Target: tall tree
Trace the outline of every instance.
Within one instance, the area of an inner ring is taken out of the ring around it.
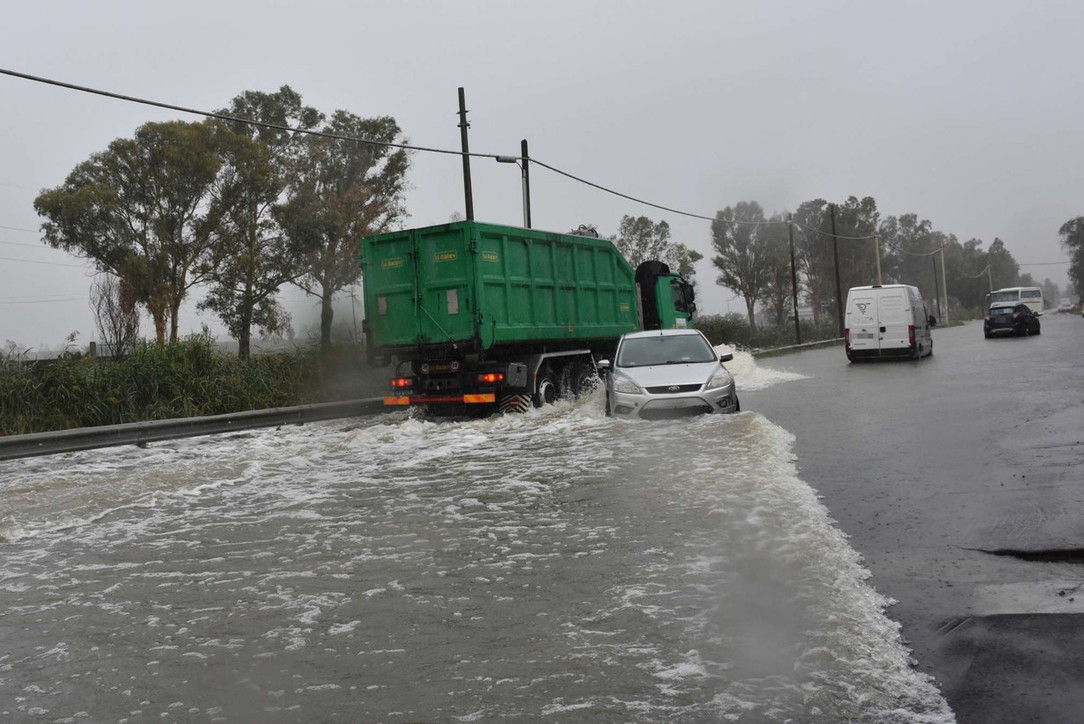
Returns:
[[[766,281],[763,299],[776,325],[782,325],[793,305],[793,279],[789,249],[789,239],[787,222],[784,214],[775,214],[767,221],[774,222],[761,227],[766,249]]]
[[[1070,256],[1070,264],[1068,275],[1078,297],[1084,297],[1084,215],[1068,221],[1061,226],[1059,232],[1061,243]]]
[[[159,344],[165,341],[167,321],[170,340],[177,340],[179,307],[190,289],[201,281],[200,262],[210,243],[211,224],[207,216],[210,188],[216,178],[220,163],[209,126],[201,123],[168,122],[144,124],[131,139],[117,139],[103,152],[95,154],[72,171],[63,185],[43,191],[34,201],[35,210],[47,220],[42,226],[45,243],[93,261],[100,270],[112,272],[129,283],[136,299],[151,313]]]
[[[824,308],[822,303],[835,298],[835,278],[829,222],[828,203],[821,198],[802,203],[791,217],[796,226],[795,237],[797,260],[808,290],[814,321],[819,321]]]
[[[1020,275],[1019,266],[1007,248],[1004,241],[995,237],[987,252],[987,259],[992,275],[994,289],[1018,285]]]
[[[755,328],[755,306],[765,293],[768,285],[768,264],[772,254],[771,235],[765,224],[766,220],[761,206],[755,202],[742,202],[718,212],[712,223],[712,243],[716,253],[712,260],[719,273],[716,282],[744,296],[750,327]]]
[[[285,190],[296,169],[304,147],[303,134],[284,129],[313,130],[324,118],[316,109],[302,105],[301,96],[286,85],[274,93],[248,91],[234,98],[230,107],[219,112],[227,116],[259,122],[220,121],[215,124],[223,166],[215,187],[216,224],[213,231],[215,244],[208,259],[207,275],[212,286],[199,308],[214,310],[238,343],[238,355],[243,359],[249,358],[253,328],[263,334],[276,334],[289,330],[289,316],[275,298],[282,285],[299,276],[298,257],[272,211],[284,199]]]
[[[303,273],[291,282],[321,301],[321,344],[326,347],[330,345],[333,316],[332,300],[335,293],[355,283],[360,277],[358,240],[362,237],[389,230],[406,215],[403,199],[408,159],[406,151],[380,144],[401,143],[399,127],[392,117],[363,118],[339,109],[321,130],[329,136],[307,136],[297,170],[289,186],[287,201],[276,209],[276,216],[300,258]],[[355,139],[365,139],[379,143],[367,143]]]
[[[690,283],[694,283],[695,263],[704,256],[683,244],[672,241],[670,227],[665,220],[656,223],[646,216],[635,217],[624,215],[619,223],[617,235],[610,238],[634,268],[644,261],[651,260],[663,261]]]
[[[874,238],[877,232],[879,217],[876,202],[871,196],[860,199],[852,195],[842,204],[836,205],[835,216],[842,292],[845,296],[849,287],[876,284],[877,249]]]

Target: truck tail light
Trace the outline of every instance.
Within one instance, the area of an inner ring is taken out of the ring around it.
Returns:
[[[411,387],[413,384],[413,379],[409,377],[400,377],[391,379],[391,387],[394,389],[403,389]]]
[[[849,346],[850,344],[850,332],[849,328],[845,328],[844,330],[844,334],[845,346]]]
[[[915,325],[908,325],[908,336],[910,345],[914,346],[916,342],[915,329]]]
[[[476,381],[479,383],[487,383],[492,384],[504,382],[505,376],[502,372],[491,372],[489,373],[480,373],[476,375]]]

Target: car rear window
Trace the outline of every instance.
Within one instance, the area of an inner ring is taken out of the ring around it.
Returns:
[[[1014,311],[1013,307],[992,307],[989,311],[989,316],[998,316],[1011,315]]]

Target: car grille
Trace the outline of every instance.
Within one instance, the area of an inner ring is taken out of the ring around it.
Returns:
[[[657,420],[676,419],[710,413],[713,411],[709,405],[698,405],[693,407],[671,408],[645,408],[641,410],[639,415],[642,419],[649,420]]]
[[[702,385],[700,384],[688,384],[684,385],[658,386],[646,387],[647,392],[651,394],[672,394],[692,392],[698,391]]]

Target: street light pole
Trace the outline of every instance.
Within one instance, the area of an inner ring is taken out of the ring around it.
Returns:
[[[524,138],[521,142],[521,164],[523,191],[524,225],[525,228],[532,228],[531,216],[530,199],[529,164],[528,143]]]
[[[522,185],[523,220],[524,228],[531,228],[530,190],[529,183],[529,164],[528,143],[525,139],[521,141],[521,155],[518,157],[514,156],[500,155],[495,156],[495,160],[500,163],[511,163],[519,165],[521,169]]]

